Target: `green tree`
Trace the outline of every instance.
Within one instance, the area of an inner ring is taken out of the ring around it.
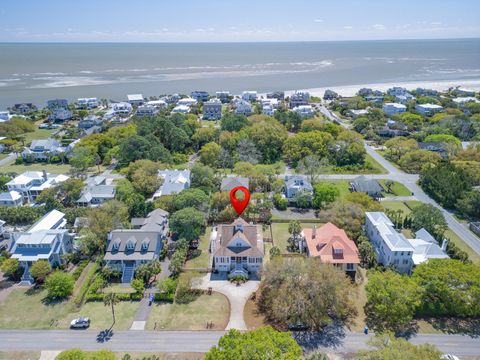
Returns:
[[[297,169],[301,172],[309,176],[310,183],[316,182],[319,174],[320,174],[328,168],[329,162],[328,158],[321,158],[315,155],[309,155],[299,161]]]
[[[174,278],[166,278],[164,279],[160,279],[157,283],[157,288],[159,289],[160,293],[170,294],[174,294],[176,289],[177,283]]]
[[[255,123],[251,126],[243,129],[239,135],[241,137],[245,136],[253,142],[260,154],[259,159],[262,163],[271,164],[281,159],[283,146],[288,136],[286,128],[273,119],[266,119]]]
[[[206,193],[214,192],[218,190],[219,186],[219,181],[215,176],[215,172],[211,167],[203,165],[197,162],[191,169],[191,187],[199,188]]]
[[[162,182],[161,178],[158,176],[159,164],[150,160],[137,160],[129,165],[127,169],[127,177],[130,181],[135,191],[147,197],[154,193],[160,186]]]
[[[91,148],[80,146],[75,146],[69,154],[68,159],[70,164],[76,173],[84,173],[91,167],[100,164],[100,158],[98,154],[94,152]]]
[[[268,320],[284,326],[288,324],[302,324],[308,327],[313,331],[318,331],[338,319],[348,325],[352,322],[356,314],[356,310],[352,301],[356,291],[352,283],[343,270],[328,264],[323,264],[315,258],[288,258],[276,257],[265,266],[259,290],[260,294],[258,302],[259,310],[265,315]]]
[[[360,350],[358,353],[358,360],[384,360],[388,359],[403,360],[440,360],[442,353],[437,348],[432,345],[428,344],[415,345],[402,338],[395,338],[394,336],[387,334],[380,334],[369,340],[368,344],[375,349],[369,350]]]
[[[305,191],[297,191],[294,195],[292,200],[296,207],[301,208],[307,208],[311,206],[312,200],[312,195],[309,193]]]
[[[331,183],[322,182],[314,185],[314,194],[312,204],[314,208],[318,209],[322,209],[327,205],[333,202],[337,199],[340,194],[339,190],[335,185]]]
[[[320,157],[328,157],[329,153],[329,148],[332,147],[334,140],[331,134],[320,131],[312,131],[305,133],[300,133],[290,137],[285,141],[283,149],[284,159],[295,167],[301,159],[314,154]]]
[[[235,115],[230,113],[227,113],[222,117],[221,122],[221,130],[224,130],[233,132],[237,132],[249,124],[248,120],[245,116],[241,115]]]
[[[180,192],[180,193],[174,196],[173,201],[173,206],[176,210],[180,210],[184,208],[191,207],[195,208],[201,211],[206,211],[209,199],[205,192],[197,188],[190,188]]]
[[[243,360],[255,359],[264,360],[296,360],[301,358],[302,350],[288,332],[278,332],[269,326],[246,332],[243,332],[233,329],[220,338],[218,345],[213,347],[206,355],[205,360],[228,360],[232,359]]]
[[[48,297],[51,298],[65,298],[71,295],[73,291],[75,281],[71,274],[57,270],[47,276],[45,283],[45,288],[47,289]]]
[[[205,227],[205,223],[204,214],[192,207],[188,207],[177,211],[171,215],[170,220],[170,228],[173,232],[177,233],[180,238],[184,238],[189,241],[196,239],[200,236]]]
[[[109,305],[111,308],[113,321],[111,326],[110,329],[114,326],[116,321],[115,317],[115,313],[114,308],[116,304],[120,301],[117,295],[113,292],[108,292],[110,293],[105,294],[104,299],[104,306],[108,307]]]
[[[397,161],[404,155],[408,153],[419,149],[419,146],[416,140],[407,138],[406,137],[398,136],[399,137],[394,137],[386,141],[384,145],[387,149],[387,157],[395,161]]]
[[[452,143],[458,146],[462,145],[461,144],[461,140],[456,137],[452,135],[446,134],[432,134],[425,137],[424,142],[437,142]]]
[[[281,255],[281,249],[276,246],[272,246],[272,248],[270,248],[269,252],[270,258],[273,258]]]
[[[378,332],[387,331],[398,331],[404,329],[411,322],[416,311],[421,304],[423,289],[412,279],[406,276],[402,276],[395,272],[388,270],[384,272],[379,272],[375,271],[369,274],[369,280],[366,286],[367,298],[367,302],[365,306],[365,311],[368,325],[374,330]]]
[[[57,360],[88,360],[86,352],[80,349],[68,349],[70,350],[65,350],[58,354],[55,358]]]
[[[145,289],[145,285],[144,281],[140,278],[137,278],[131,281],[131,286],[135,291],[138,294],[143,294],[143,293]]]
[[[480,283],[480,265],[471,263],[464,263],[458,260],[446,259],[430,259],[430,260],[417,266],[413,271],[412,279],[420,286],[424,289],[420,313],[429,316],[449,316],[465,318],[466,317],[474,318],[480,316],[480,299],[479,295]]]
[[[159,261],[151,261],[151,262],[144,264],[138,266],[135,273],[135,277],[142,280],[145,284],[149,285],[150,283],[151,278],[161,273],[161,266]]]
[[[423,168],[427,165],[434,164],[438,163],[442,159],[440,154],[436,153],[426,150],[416,150],[407,153],[401,157],[398,161],[398,163],[403,170],[409,173],[417,173],[421,172]]]
[[[471,191],[465,193],[462,198],[458,199],[456,206],[463,214],[471,218],[476,220],[480,220],[480,191]]]
[[[373,246],[369,239],[365,235],[361,235],[357,240],[358,251],[362,267],[367,268],[371,268],[377,265],[375,250]]]
[[[205,165],[206,165],[210,166],[214,168],[218,167],[221,149],[221,146],[219,145],[215,142],[209,142],[202,147],[200,151],[200,161]]]
[[[47,276],[52,270],[52,268],[49,262],[45,260],[38,260],[31,265],[30,269],[30,273],[37,283],[38,282],[43,283],[45,280]]]
[[[4,260],[1,264],[1,269],[5,276],[11,278],[15,278],[18,273],[20,266],[20,264],[18,260],[13,258],[9,258]]]
[[[445,219],[441,211],[437,208],[430,204],[422,204],[415,207],[412,212],[411,215],[413,219],[412,224],[412,228],[415,232],[423,228],[424,228],[437,239],[442,239],[444,234],[448,227]]]

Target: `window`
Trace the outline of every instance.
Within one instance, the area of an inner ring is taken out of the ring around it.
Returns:
[[[334,248],[334,254],[338,255],[343,254],[343,249],[336,248],[335,250]]]
[[[135,242],[133,240],[129,240],[126,245],[127,249],[132,250],[135,248]]]
[[[119,249],[119,245],[120,243],[118,240],[113,243],[113,248],[114,250],[118,250]]]
[[[350,263],[348,263],[347,266],[347,270],[351,271],[354,270],[354,264]]]

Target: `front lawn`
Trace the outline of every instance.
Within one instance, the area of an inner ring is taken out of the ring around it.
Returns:
[[[387,197],[392,196],[411,196],[412,192],[402,184],[394,181],[392,186],[391,187],[391,193],[386,192],[385,190],[382,194]],[[387,191],[387,187],[385,183],[389,180],[382,179],[384,180],[379,180],[380,185]]]
[[[208,330],[224,330],[228,322],[230,311],[230,306],[227,298],[223,295],[214,291],[211,295],[202,295],[190,303],[184,304],[157,303],[152,305],[152,309],[146,325],[146,330],[206,330],[206,323],[213,322],[214,327]]]
[[[404,202],[400,201],[381,201],[380,204],[386,209],[395,210],[393,211],[402,210],[403,212],[403,216],[407,215],[411,213],[411,210]]]
[[[322,180],[317,183],[325,183],[332,184],[338,189],[339,193],[339,198],[342,199],[346,196],[351,193],[349,189],[350,184],[350,180]]]
[[[273,223],[271,224],[273,236],[273,245],[279,248],[281,253],[290,253],[287,249],[288,239],[290,235],[288,231],[289,223]],[[314,223],[302,222],[301,223],[302,228],[308,228],[312,227]],[[270,229],[268,226],[264,233],[264,237],[271,238]],[[315,223],[317,228],[323,225],[322,223]]]
[[[206,229],[205,233],[201,236],[199,245],[198,249],[201,253],[199,255],[191,259],[186,262],[184,267],[187,269],[201,269],[210,267],[210,255],[208,250],[210,245],[211,228],[209,225]]]
[[[56,174],[67,174],[70,170],[71,166],[68,164],[55,164],[45,163],[37,162],[39,163],[23,164],[18,165],[13,163],[0,167],[0,172],[5,173],[15,173],[20,174],[27,171],[40,171],[45,170],[49,173]]]
[[[46,290],[40,289],[14,289],[0,306],[0,328],[7,329],[21,329],[25,328],[34,329],[64,329],[68,328],[71,320],[80,316],[86,316],[91,318],[91,329],[104,329],[110,327],[112,320],[111,309],[104,306],[103,302],[89,302],[85,304],[79,309],[76,308],[72,301],[52,302],[45,301],[46,295]],[[115,330],[125,330],[129,329],[138,307],[138,302],[120,302],[115,306],[116,320]]]

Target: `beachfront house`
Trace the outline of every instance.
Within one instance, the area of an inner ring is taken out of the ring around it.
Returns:
[[[143,104],[144,103],[144,99],[142,94],[128,94],[127,97],[128,103],[132,105],[133,106],[139,106]]]
[[[317,229],[314,223],[312,227],[304,228],[301,234],[304,242],[304,246],[309,257],[314,257],[319,258],[322,263],[328,263],[341,268],[349,274],[354,276],[360,262],[357,247],[353,241],[349,239],[344,230],[337,227],[333,224],[329,222]]]
[[[381,265],[394,267],[400,273],[410,273],[413,266],[412,256],[415,249],[402,233],[398,233],[395,229],[393,224],[384,212],[366,212],[366,223],[365,228],[366,234],[374,247],[377,260]]]
[[[208,120],[220,120],[222,116],[222,102],[218,99],[215,98],[205,102],[203,105],[203,119]]]
[[[457,96],[464,97],[474,97],[475,95],[475,90],[471,89],[464,88],[460,87],[456,87],[452,92]]]
[[[373,179],[368,179],[362,175],[357,177],[350,182],[350,191],[355,192],[359,192],[364,193],[376,199],[382,197],[382,193],[384,190],[377,180]]]
[[[283,91],[275,91],[266,94],[267,99],[276,99],[279,101],[283,101],[285,98],[285,92]]]
[[[191,98],[195,99],[195,100],[204,102],[208,101],[209,97],[209,93],[206,91],[195,91],[191,92]]]
[[[181,113],[186,114],[190,112],[190,107],[186,105],[178,105],[172,109],[171,113]]]
[[[17,191],[13,190],[11,191],[1,192],[0,195],[0,206],[9,206],[13,207],[22,205],[23,204],[23,200],[22,195]]]
[[[65,109],[68,108],[68,100],[64,99],[55,99],[51,100],[48,100],[47,102],[47,106],[49,110],[53,110],[56,109],[61,108]]]
[[[18,260],[24,271],[21,279],[23,284],[30,284],[34,281],[29,271],[32,264],[39,260],[45,260],[49,262],[52,267],[57,267],[64,263],[62,256],[67,253],[73,251],[73,238],[65,228],[66,223],[65,214],[57,210],[52,210],[35,223],[30,229],[25,232],[15,232],[11,234],[12,242],[11,257]]]
[[[153,101],[149,101],[145,104],[148,105],[153,106],[158,110],[162,109],[167,107],[167,102],[164,100],[151,100]]]
[[[37,107],[31,103],[20,103],[18,104],[14,104],[14,106],[10,109],[13,113],[18,114],[25,114],[36,111],[37,109]]]
[[[101,126],[103,122],[103,120],[97,116],[93,115],[89,115],[79,121],[77,127],[81,129],[87,129],[91,128],[95,126]]]
[[[407,107],[405,105],[397,103],[385,103],[382,108],[386,115],[389,116],[393,115],[393,114],[406,112]]]
[[[293,109],[300,106],[307,105],[308,105],[310,98],[310,93],[307,91],[295,91],[294,93],[290,95],[289,100],[289,105],[290,109]]]
[[[240,100],[235,102],[235,114],[237,115],[241,115],[250,116],[253,112],[253,108],[250,102],[244,100]]]
[[[232,276],[238,275],[248,277],[250,273],[257,276],[262,267],[264,255],[264,247],[262,226],[250,224],[241,218],[237,218],[233,223],[218,225],[217,233],[212,245],[213,261],[212,267],[216,271],[228,274]]]
[[[138,106],[138,107],[136,111],[136,116],[140,117],[144,117],[153,116],[157,113],[157,109],[155,106],[146,104],[148,105],[144,105]]]
[[[181,105],[190,107],[195,105],[197,104],[197,100],[192,98],[187,97],[185,98],[180,99],[177,101],[177,105]]]
[[[118,102],[120,103],[116,103],[112,104],[112,109],[113,115],[127,115],[131,113],[132,111],[132,106],[130,103],[126,102]]]
[[[132,229],[117,229],[109,233],[107,247],[104,258],[105,266],[122,273],[121,279],[122,283],[130,283],[134,277],[136,269],[140,266],[159,259],[159,255],[163,245],[163,241],[166,237],[168,232],[168,212],[161,209],[157,209],[149,213],[146,218],[132,218]]]
[[[241,97],[243,100],[248,101],[256,101],[257,97],[257,91],[250,90],[248,91],[243,91]]]
[[[314,116],[314,111],[312,106],[310,105],[300,105],[294,108],[291,110],[299,114],[301,117],[306,118],[310,118]]]
[[[229,91],[217,91],[216,93],[216,97],[224,104],[229,102],[231,96]]]
[[[61,174],[52,174],[48,173],[45,171],[28,171],[21,174],[6,183],[9,192],[15,191],[22,195],[23,202],[34,203],[38,195],[44,190],[55,186],[69,179],[69,176]]]
[[[190,176],[191,175],[190,170],[159,170],[157,175],[163,179],[163,183],[153,196],[154,199],[160,197],[160,196],[176,194],[180,193],[181,191],[189,188],[191,183]]]
[[[96,97],[92,97],[94,98],[78,98],[76,103],[76,107],[79,109],[92,109],[98,107],[98,101]]]
[[[439,105],[427,103],[428,104],[418,104],[415,106],[415,110],[421,114],[423,115],[427,115],[429,116],[434,114],[443,110],[443,107]]]
[[[115,197],[116,190],[111,180],[103,176],[96,176],[90,178],[86,180],[86,184],[82,192],[80,197],[77,201],[77,205],[85,207],[95,207],[100,205],[109,200],[113,200]]]
[[[70,120],[73,116],[73,112],[66,108],[54,108],[51,112],[48,117],[49,121],[56,122],[63,122],[67,120]]]

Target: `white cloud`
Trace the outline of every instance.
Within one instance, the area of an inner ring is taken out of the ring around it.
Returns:
[[[342,28],[349,30],[354,28],[352,27],[354,26],[347,25]]]
[[[435,26],[442,25],[442,22],[436,21],[435,22],[431,22],[430,24]]]
[[[376,24],[372,25],[372,27],[378,30],[383,30],[385,29],[385,25],[381,24]]]
[[[321,23],[325,20],[321,19],[314,19],[314,22],[319,23]]]

